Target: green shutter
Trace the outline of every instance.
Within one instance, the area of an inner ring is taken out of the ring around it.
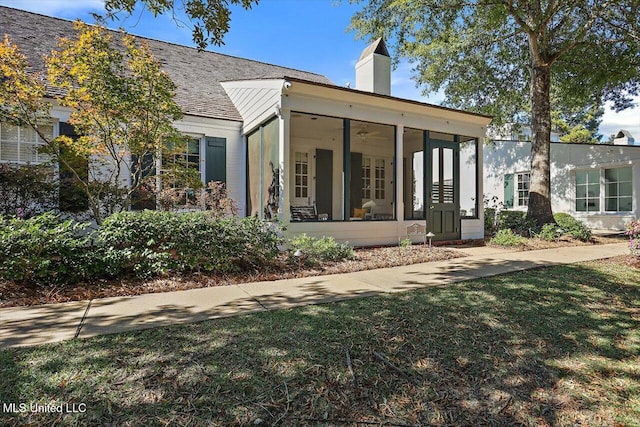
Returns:
[[[226,138],[206,137],[206,171],[205,175],[207,183],[211,181],[217,181],[226,182]]]
[[[504,174],[504,208],[513,208],[514,204],[514,174]]]

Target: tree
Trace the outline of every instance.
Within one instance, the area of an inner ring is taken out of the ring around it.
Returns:
[[[352,26],[360,35],[385,36],[391,40],[399,55],[413,61],[418,83],[424,85],[426,93],[444,88],[447,105],[494,115],[496,124],[511,122],[521,123],[529,110],[532,130],[531,177],[528,216],[541,224],[553,222],[550,199],[550,151],[551,109],[565,111],[586,105],[601,105],[609,99],[618,110],[631,106],[631,95],[638,94],[640,87],[640,48],[640,16],[637,12],[640,1],[569,0],[473,0],[462,2],[455,0],[371,0],[352,19]],[[357,4],[363,0],[350,0]]]
[[[257,4],[259,0],[186,0],[182,0],[182,5],[187,16],[193,23],[192,33],[194,42],[201,50],[211,44],[218,45],[223,44],[223,37],[228,32],[231,16],[230,5],[239,5],[246,9],[250,9],[253,4]],[[182,25],[176,15],[176,10],[179,6],[177,0],[105,0],[106,17],[95,15],[100,20],[116,18],[123,13],[131,15],[138,4],[147,9],[155,16],[171,13],[177,24]]]
[[[154,58],[148,46],[143,43],[138,45],[131,36],[124,35],[119,46],[103,28],[76,22],[77,39],[60,39],[59,48],[46,58],[47,77],[34,74],[27,68],[26,59],[7,37],[0,50],[0,69],[4,77],[0,84],[0,119],[35,129],[46,143],[48,153],[73,177],[76,184],[84,191],[93,217],[99,225],[109,213],[129,208],[134,197],[145,183],[145,179],[154,172],[158,155],[168,143],[182,138],[172,123],[182,117],[182,112],[174,100],[176,86]],[[46,85],[53,87],[48,96],[60,105],[71,109],[69,123],[74,126],[78,137],[59,136],[53,140],[38,129],[49,119],[49,102],[45,101]],[[82,165],[89,163],[88,175]]]
[[[566,112],[552,111],[552,125],[554,129],[560,133],[560,141],[568,143],[581,143],[596,144],[601,142],[602,135],[597,132],[605,110],[600,106],[592,105],[574,111]]]

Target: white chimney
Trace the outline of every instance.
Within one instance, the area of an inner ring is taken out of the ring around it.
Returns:
[[[355,89],[385,95],[390,95],[391,81],[391,59],[383,39],[379,38],[365,49],[362,53],[356,65],[356,70]]]
[[[616,145],[636,145],[635,142],[634,138],[632,136],[628,131],[624,130],[620,130],[615,136],[613,140],[613,144]]]

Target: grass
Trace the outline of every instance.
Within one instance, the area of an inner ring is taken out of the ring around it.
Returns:
[[[85,403],[88,411],[78,414],[0,414],[0,425],[98,424],[103,425],[401,425],[640,425],[640,271],[619,259],[541,269],[391,295],[222,319],[201,323],[0,352],[0,401],[22,403]]]

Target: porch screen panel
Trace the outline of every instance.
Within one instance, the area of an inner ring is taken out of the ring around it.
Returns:
[[[279,158],[278,153],[279,141],[279,124],[278,120],[273,120],[266,124],[263,129],[262,154],[262,215],[263,219],[276,219],[278,214],[279,202],[279,190],[280,186],[279,181]]]
[[[358,121],[353,120],[350,125],[351,175],[350,220],[395,220],[395,184],[394,180],[395,156],[395,126]]]
[[[424,131],[413,129],[406,129],[403,136],[404,192],[404,215],[406,219],[425,219],[425,169],[424,140]]]
[[[345,194],[343,186],[344,146],[344,119],[297,112],[292,112],[290,126],[289,166],[290,172],[286,178],[287,182],[285,186],[288,190],[289,201],[291,208],[307,210],[313,214],[295,221],[335,221],[343,219]],[[356,181],[351,178],[352,184]]]
[[[259,129],[248,136],[247,175],[247,212],[249,216],[259,216],[262,187],[261,176],[261,129]]]
[[[460,214],[462,218],[478,218],[478,202],[477,179],[478,170],[477,167],[477,157],[478,143],[476,138],[468,138],[462,137],[460,147],[460,174],[461,178],[460,193]]]

